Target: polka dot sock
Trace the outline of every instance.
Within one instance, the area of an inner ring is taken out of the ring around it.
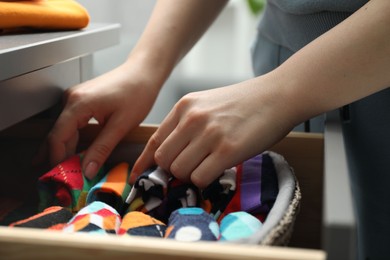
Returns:
[[[192,208],[181,208],[173,212],[170,217],[168,227],[166,231],[165,238],[169,238],[174,239],[180,241],[215,241],[219,239],[219,227],[217,223],[212,216],[207,213],[201,208],[194,207]]]
[[[223,241],[232,241],[248,237],[252,235],[261,229],[262,223],[258,219],[246,212],[240,211],[242,212],[237,212],[231,213],[227,215],[221,220],[220,227],[220,231],[221,235],[220,240]]]

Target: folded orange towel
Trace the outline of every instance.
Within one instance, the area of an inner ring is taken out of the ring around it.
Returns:
[[[61,30],[80,29],[86,27],[89,22],[89,15],[86,9],[74,0],[36,0],[34,1],[0,1],[0,29],[12,29],[27,28],[40,29]]]

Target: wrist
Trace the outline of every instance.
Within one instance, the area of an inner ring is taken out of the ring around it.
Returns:
[[[273,125],[283,131],[287,132],[310,117],[304,103],[305,101],[300,98],[298,93],[295,92],[293,88],[295,83],[289,80],[282,74],[280,75],[274,71],[259,77],[255,78],[257,89],[257,97],[259,106],[263,113],[268,114],[268,120],[273,122]]]
[[[170,60],[169,57],[164,57],[164,55],[156,53],[156,51],[150,50],[146,50],[136,47],[131,53],[123,65],[129,69],[137,71],[137,73],[148,81],[150,85],[156,86],[159,90],[164,83],[167,79],[172,71],[175,65],[175,61]]]

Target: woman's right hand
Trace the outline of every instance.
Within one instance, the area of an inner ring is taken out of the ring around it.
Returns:
[[[75,151],[78,141],[78,130],[86,126],[91,118],[96,119],[103,129],[86,151],[82,163],[82,168],[84,173],[87,178],[93,178],[96,174],[98,170],[103,164],[114,148],[129,130],[139,125],[149,112],[158,94],[160,87],[158,81],[154,81],[152,76],[139,66],[134,66],[135,63],[127,62],[113,70],[96,78],[75,86],[67,90],[64,95],[65,106],[48,136],[46,144],[50,155],[49,157],[52,167],[76,152]]]

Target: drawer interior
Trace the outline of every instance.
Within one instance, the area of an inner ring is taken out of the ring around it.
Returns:
[[[289,247],[303,249],[321,249],[322,208],[323,160],[323,136],[319,134],[297,133],[293,132],[270,149],[284,156],[293,169],[299,181],[302,194],[301,208],[296,220],[294,231]],[[38,177],[51,168],[46,164],[33,166],[32,161],[53,123],[46,120],[28,120],[0,132],[0,181],[0,197],[9,197],[19,200],[33,200],[38,198],[34,196],[36,189],[36,182]],[[107,162],[110,166],[120,162],[126,161],[132,164],[140,153],[148,139],[155,130],[155,126],[148,126],[144,125],[129,133],[116,148]],[[84,150],[100,131],[100,125],[90,125],[80,132],[80,139],[79,150]],[[0,236],[0,243],[8,238]],[[27,230],[35,234],[36,230]],[[278,259],[291,259],[289,258],[274,258]]]

